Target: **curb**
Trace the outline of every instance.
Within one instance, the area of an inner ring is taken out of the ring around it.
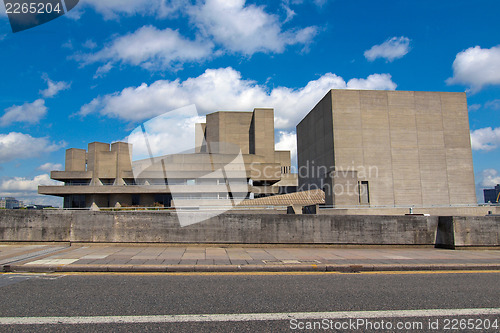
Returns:
[[[308,265],[292,264],[290,265],[68,265],[64,266],[44,265],[7,265],[3,266],[3,272],[24,273],[44,273],[97,272],[115,272],[119,273],[136,272],[158,272],[156,273],[181,272],[332,272],[347,273],[370,272],[411,271],[477,271],[500,270],[500,264],[431,264],[409,265],[393,265],[389,264],[371,265],[330,265],[326,264]]]

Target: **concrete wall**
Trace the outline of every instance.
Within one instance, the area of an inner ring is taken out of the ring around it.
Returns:
[[[43,211],[39,211],[3,210],[0,213],[0,241],[30,241],[34,242],[43,241],[62,241],[66,242],[69,241],[74,212],[68,211],[61,211],[48,213]]]
[[[299,188],[303,191],[321,189],[327,191],[325,200],[327,205],[334,205],[333,197],[326,187],[333,188],[333,184],[328,178],[329,172],[333,171],[335,166],[334,153],[333,128],[332,109],[332,100],[331,95],[329,92],[314,108],[297,126],[297,154],[299,170]]]
[[[438,217],[408,216],[341,216],[250,214],[226,214],[211,218],[205,222],[181,228],[175,215],[167,212],[100,212],[78,211],[0,211],[0,241],[42,241],[101,242],[141,242],[182,243],[186,242],[205,243],[269,243],[358,244],[407,245],[434,245],[438,221]]]
[[[334,169],[339,172],[357,170],[357,181],[368,181],[371,206],[430,205],[451,205],[476,203],[466,95],[462,93],[436,92],[331,90],[297,126],[298,156],[299,169],[305,166],[311,169],[314,161],[315,168]],[[326,205],[337,205],[344,202],[341,197],[350,195],[351,191],[345,188],[339,191],[335,188],[332,194],[326,193]],[[318,183],[318,177],[309,169],[306,176],[299,172],[300,185],[310,182]],[[327,125],[334,128],[324,129]]]
[[[463,247],[500,246],[500,216],[466,217],[411,216],[339,216],[305,215],[265,214],[252,212],[225,214],[210,218],[201,223],[181,228],[174,213],[151,211],[132,212],[40,211],[2,210],[0,214],[0,241],[63,242],[107,242],[186,243],[301,244],[418,245],[434,245],[447,248]]]
[[[500,206],[465,206],[459,207],[417,207],[413,208],[413,214],[429,214],[433,216],[483,216],[488,215],[490,211],[493,214],[500,214]],[[355,208],[346,208],[324,209],[320,209],[318,214],[323,215],[404,215],[409,213],[409,207],[393,208],[384,208],[368,207],[364,208],[360,207]]]
[[[275,156],[275,149],[274,126],[274,110],[272,109],[257,108],[253,110],[253,115],[251,127],[252,135],[254,142],[254,154],[264,156],[268,162],[274,162]]]
[[[208,144],[223,142],[231,143],[240,147],[242,154],[249,154],[249,140],[251,123],[253,114],[249,112],[232,112],[226,111],[224,112],[217,112],[206,116],[207,121],[206,126],[206,140]]]
[[[74,171],[81,172],[85,172],[86,170],[86,155],[87,153],[85,149],[81,149],[71,148],[66,150],[65,163],[65,171],[71,172]]]
[[[436,242],[436,247],[449,248],[453,249],[457,247],[500,246],[500,216],[488,216],[484,217],[439,217],[438,230]]]

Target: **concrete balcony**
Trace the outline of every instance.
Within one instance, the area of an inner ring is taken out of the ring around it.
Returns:
[[[48,195],[61,196],[79,194],[141,194],[194,193],[226,193],[228,190],[234,193],[247,193],[251,191],[251,186],[241,183],[243,184],[232,184],[231,186],[221,185],[172,185],[168,186],[162,185],[132,185],[110,186],[97,185],[95,186],[39,186],[38,193]]]
[[[51,174],[51,178],[55,180],[63,181],[65,180],[84,179],[88,179],[88,180],[92,179],[93,173],[92,171],[52,171]]]

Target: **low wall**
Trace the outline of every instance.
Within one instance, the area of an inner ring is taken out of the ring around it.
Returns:
[[[459,206],[455,207],[417,207],[413,208],[413,214],[428,214],[432,216],[487,216],[491,211],[491,214],[500,214],[500,206]],[[352,208],[334,208],[320,209],[318,214],[325,215],[404,215],[409,213],[409,208],[399,207],[384,208],[374,207],[354,207]]]
[[[149,211],[135,212],[45,211],[0,210],[0,241],[30,241],[43,242],[47,241],[86,242],[117,242],[168,243],[231,243],[254,244],[347,244],[384,245],[434,245],[438,223],[438,217],[413,216],[356,216],[280,215],[223,214],[200,223],[181,228],[174,213]]]
[[[436,240],[436,247],[449,248],[453,249],[457,247],[491,247],[500,246],[500,216],[486,216],[484,217],[439,217],[437,237]]]

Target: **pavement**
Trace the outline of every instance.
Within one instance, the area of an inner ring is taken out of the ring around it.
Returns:
[[[352,247],[272,245],[252,246],[232,244],[215,246],[197,245],[92,244],[0,244],[0,272],[34,272],[39,273],[62,272],[295,272],[299,271],[316,272],[409,271],[486,270],[500,270],[500,249],[457,250],[411,247]]]

